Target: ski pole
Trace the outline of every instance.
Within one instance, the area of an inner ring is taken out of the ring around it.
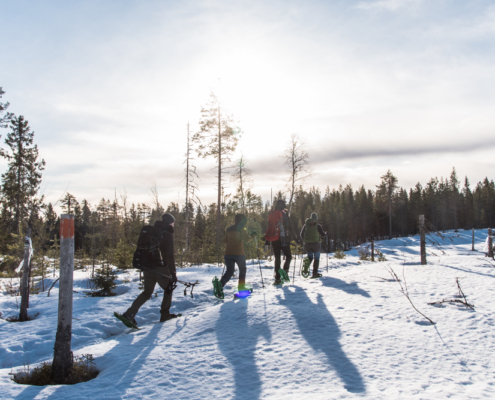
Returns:
[[[257,251],[257,255],[259,267],[261,279],[262,281],[262,287],[264,290],[264,285],[262,273],[260,261],[259,254],[259,249],[257,243],[257,236],[255,236],[255,243]]]
[[[328,252],[329,248],[328,247],[328,234],[326,238],[327,250],[327,274],[328,272],[328,266],[329,262],[328,258],[329,260]]]
[[[298,248],[297,241],[295,245],[296,249],[296,253],[294,259],[294,263],[293,278],[293,282],[292,282],[294,285],[295,278],[296,262],[298,252]]]

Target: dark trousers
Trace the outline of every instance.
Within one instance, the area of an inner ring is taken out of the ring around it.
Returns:
[[[316,259],[314,260],[319,260],[320,258],[321,244],[320,242],[317,242],[313,243],[305,243],[304,247],[306,251],[308,256],[311,260]]]
[[[167,278],[157,275],[147,270],[143,271],[144,285],[144,290],[134,301],[128,311],[133,315],[136,315],[140,308],[146,301],[150,299],[153,293],[153,292],[157,282],[164,291],[163,299],[161,305],[161,314],[168,314],[171,306],[172,298],[172,293],[168,294],[166,293],[166,289],[171,281]],[[164,275],[170,275],[169,269],[166,267],[157,267],[152,270]]]
[[[245,255],[225,255],[224,259],[226,267],[226,272],[222,277],[220,281],[223,287],[231,278],[235,270],[235,264],[237,264],[239,269],[239,278],[238,287],[239,289],[243,288],[245,284],[246,270],[246,259]]]
[[[292,259],[290,247],[289,243],[284,246],[281,245],[281,240],[271,242],[274,254],[275,260],[275,279],[280,279],[280,275],[278,271],[281,266],[281,251],[283,251],[286,257],[283,269],[288,273],[290,268],[290,264]]]

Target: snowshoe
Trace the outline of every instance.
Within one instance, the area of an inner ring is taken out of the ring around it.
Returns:
[[[321,273],[316,273],[318,274],[314,274],[309,278],[312,279],[317,279],[323,276],[322,275]]]
[[[278,270],[280,276],[283,283],[286,282],[290,282],[287,271],[286,271],[282,268]]]
[[[216,298],[217,297],[219,299],[224,299],[224,296],[223,287],[221,283],[216,276],[215,277],[212,281],[213,285],[213,292]]]
[[[239,291],[234,294],[234,298],[240,299],[244,299],[250,297],[252,293],[253,292],[247,289],[244,289]]]
[[[125,312],[123,315],[116,312],[114,312],[114,316],[122,322],[126,327],[139,330],[140,328],[135,324],[135,320],[133,324],[133,322],[127,318],[126,319]]]
[[[276,279],[273,284],[273,285],[278,286],[283,285],[283,281],[279,279]]]
[[[303,262],[303,264],[301,274],[304,278],[308,278],[310,274],[310,266],[312,262],[312,259],[308,258],[305,258]]]

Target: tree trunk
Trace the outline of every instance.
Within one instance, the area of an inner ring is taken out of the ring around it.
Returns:
[[[24,253],[22,274],[21,295],[21,304],[20,308],[19,321],[23,322],[28,320],[28,316],[27,309],[29,305],[29,290],[30,260],[30,256],[31,248],[30,243],[31,229],[27,227],[24,243]]]
[[[72,315],[73,301],[73,280],[74,258],[74,215],[62,214],[60,225],[60,274],[59,291],[58,322],[54,350],[54,357],[52,367],[54,375],[54,381],[57,383],[64,383],[68,377],[72,368],[73,360],[71,348]]]
[[[222,188],[221,184],[222,164],[222,153],[221,130],[221,122],[220,103],[218,106],[218,130],[219,128],[218,137],[218,187],[217,210],[217,238],[216,236],[217,252],[220,245],[220,240],[221,218],[221,192]]]

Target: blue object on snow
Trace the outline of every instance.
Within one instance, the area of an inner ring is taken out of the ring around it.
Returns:
[[[240,298],[246,298],[250,296],[251,295],[251,291],[247,290],[242,290],[244,291],[240,291],[235,294],[235,297]]]

